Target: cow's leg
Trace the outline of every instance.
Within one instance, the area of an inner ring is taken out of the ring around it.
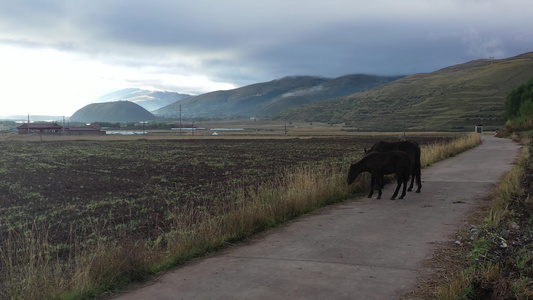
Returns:
[[[403,180],[403,190],[401,196],[400,195],[399,199],[403,199],[406,194],[406,189],[409,179],[408,181],[408,177],[404,179]]]
[[[382,174],[378,174],[377,176],[376,174],[376,177],[378,181],[378,194],[377,199],[381,199],[382,192],[382,188],[384,184],[383,181],[383,176]]]
[[[398,176],[397,174],[397,185],[394,193],[390,199],[392,200],[396,200],[395,199],[398,193],[401,186],[402,181],[401,180]],[[403,198],[404,195],[401,195],[403,196],[399,199]],[[404,187],[405,189],[405,186]]]
[[[371,176],[371,181],[370,192],[368,196],[368,198],[372,198],[373,193],[374,189],[375,180],[376,180],[374,175]]]
[[[416,175],[416,172],[413,172],[412,175],[412,177],[410,185],[408,189],[408,191],[412,191],[413,188]],[[419,189],[416,191],[419,192]]]
[[[416,193],[420,193],[422,185],[421,180],[421,169],[419,165],[418,168],[417,167],[415,173],[416,171],[417,188]]]

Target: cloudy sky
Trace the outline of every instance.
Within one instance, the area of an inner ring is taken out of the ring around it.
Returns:
[[[196,94],[217,90],[233,88],[292,75],[310,75],[333,77],[357,73],[393,75],[429,72],[451,65],[481,58],[506,58],[533,50],[533,1],[529,0],[283,0],[189,0],[111,0],[15,0],[0,0],[0,116],[14,114],[48,114],[69,116],[101,95],[124,88],[133,87]]]

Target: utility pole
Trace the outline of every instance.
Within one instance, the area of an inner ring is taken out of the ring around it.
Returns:
[[[181,102],[179,106],[180,108],[180,112],[179,116],[180,124],[180,137],[182,133],[182,107]]]

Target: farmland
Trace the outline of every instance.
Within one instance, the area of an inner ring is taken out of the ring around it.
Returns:
[[[338,138],[244,140],[240,139],[94,141],[4,142],[0,151],[0,196],[0,215],[2,235],[9,228],[18,228],[30,225],[48,229],[51,240],[61,246],[76,238],[91,236],[90,227],[103,228],[124,233],[137,239],[153,239],[169,229],[175,215],[184,206],[206,207],[216,202],[232,201],[226,197],[233,188],[254,185],[283,176],[285,171],[299,166],[325,164],[343,168],[363,153],[363,148],[377,141],[378,137],[344,137]],[[421,143],[435,142],[435,138],[420,138]]]
[[[83,295],[104,290],[124,279],[140,278],[217,248],[226,243],[244,238],[255,232],[274,226],[319,206],[345,199],[358,188],[346,185],[345,176],[350,163],[363,154],[365,148],[380,140],[395,140],[397,135],[344,136],[305,138],[186,138],[182,137],[162,139],[138,137],[122,138],[110,137],[80,140],[63,137],[34,137],[6,139],[0,142],[0,241],[1,275],[11,297],[47,298],[58,297],[66,292]],[[431,154],[434,146],[455,139],[454,135],[421,135],[414,138]]]

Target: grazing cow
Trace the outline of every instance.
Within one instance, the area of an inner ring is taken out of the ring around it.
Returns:
[[[372,197],[374,189],[374,185],[377,181],[378,195],[377,199],[380,199],[382,194],[383,180],[384,175],[392,174],[396,174],[397,185],[394,193],[391,198],[391,201],[395,199],[402,184],[403,184],[403,188],[402,193],[399,199],[403,199],[406,193],[407,184],[409,180],[411,168],[411,160],[405,152],[401,151],[392,151],[388,152],[372,152],[367,154],[358,161],[350,166],[347,182],[349,184],[353,183],[359,174],[363,172],[367,172],[371,173],[371,189],[368,198]]]
[[[417,183],[417,188],[416,193],[420,193],[420,192],[422,186],[421,181],[421,162],[420,160],[421,152],[419,144],[416,141],[410,140],[406,141],[392,142],[387,142],[381,141],[374,144],[371,149],[364,152],[386,152],[396,150],[403,151],[409,156],[412,161],[412,169],[410,173],[412,174],[412,179],[408,191],[412,191],[415,179]]]

